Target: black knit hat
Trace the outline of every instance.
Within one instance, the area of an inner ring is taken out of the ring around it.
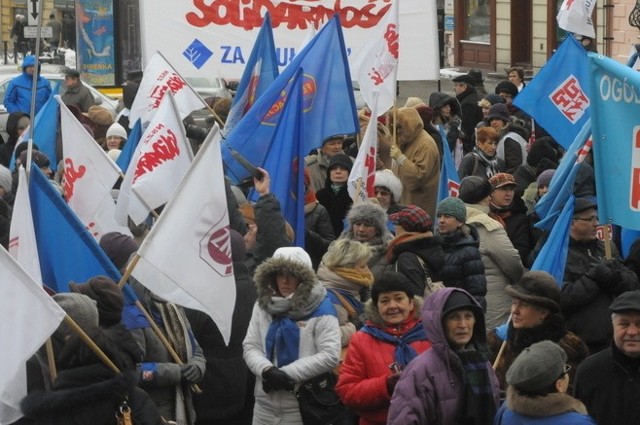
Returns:
[[[385,292],[400,291],[405,292],[409,298],[413,298],[415,294],[414,293],[411,285],[402,273],[392,271],[388,271],[380,274],[375,277],[373,285],[371,289],[371,296],[373,303],[377,304],[380,294]]]
[[[542,271],[527,271],[516,284],[506,287],[504,291],[508,294],[515,298],[546,308],[555,313],[560,312],[560,290],[556,281],[549,273]]]
[[[349,156],[344,154],[338,154],[333,156],[330,161],[327,170],[327,177],[329,177],[329,174],[332,169],[337,166],[340,166],[350,172],[352,167],[352,162]]]
[[[470,204],[476,204],[490,195],[492,191],[491,185],[487,179],[476,176],[468,176],[463,178],[460,184],[458,197],[465,203]]]

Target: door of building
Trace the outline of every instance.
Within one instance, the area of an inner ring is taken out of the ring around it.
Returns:
[[[455,2],[455,12],[456,22],[455,39],[458,40],[456,48],[456,62],[458,66],[486,69],[495,69],[495,31],[494,27],[495,7],[495,1],[487,0],[465,0]]]
[[[515,66],[520,66],[526,69],[531,68],[532,60],[532,0],[520,0],[516,2],[511,2],[511,64]]]

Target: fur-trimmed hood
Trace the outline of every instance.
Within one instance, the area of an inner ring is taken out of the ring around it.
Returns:
[[[365,302],[364,307],[365,318],[369,321],[374,325],[381,327],[385,327],[386,326],[377,308],[374,304],[372,299]],[[423,298],[419,296],[414,296],[414,306],[413,317],[417,319],[421,319],[421,311],[423,303]]]
[[[587,410],[582,402],[564,393],[550,393],[544,396],[531,397],[525,396],[516,391],[513,387],[509,386],[507,390],[507,400],[506,398],[507,407],[513,411],[520,414],[533,417],[548,417],[573,412],[587,415]]]
[[[292,310],[302,310],[307,303],[314,286],[319,284],[315,275],[312,269],[297,261],[282,257],[266,259],[256,270],[254,276],[257,292],[257,301],[260,307],[266,310],[271,302],[271,298],[277,294],[275,276],[278,271],[285,270],[298,278],[300,282],[298,287],[291,298],[292,304]]]

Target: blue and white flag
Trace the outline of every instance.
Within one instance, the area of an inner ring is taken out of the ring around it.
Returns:
[[[589,54],[590,63],[593,111],[592,118],[594,145],[594,166],[599,219],[600,223],[607,224],[613,223],[628,229],[640,230],[640,121],[639,116],[640,90],[640,73],[601,55]]]
[[[448,197],[458,197],[460,184],[460,180],[454,162],[453,157],[446,141],[446,135],[440,126],[439,129],[444,144],[443,153],[437,201],[438,203]]]
[[[591,114],[591,110],[588,61],[586,51],[574,37],[568,37],[560,46],[557,51],[548,62],[514,100],[514,105],[521,109],[532,117],[562,146],[567,149],[573,141]]]

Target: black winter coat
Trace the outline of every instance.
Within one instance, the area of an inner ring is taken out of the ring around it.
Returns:
[[[316,197],[320,204],[325,207],[329,214],[334,234],[337,238],[343,232],[344,226],[344,220],[353,202],[348,193],[347,186],[346,184],[339,189],[337,193],[332,190],[330,181],[328,178],[325,187],[316,193]]]
[[[424,294],[426,277],[431,277],[433,281],[435,276],[439,273],[444,265],[444,253],[439,239],[431,235],[408,240],[394,245],[394,242],[397,238],[390,242],[389,247],[391,254],[388,258],[390,264],[395,264],[394,269],[406,276],[408,282],[412,285],[415,294],[420,295]],[[419,262],[418,256],[424,261],[425,267]]]
[[[616,248],[612,245],[614,260],[604,261],[604,242],[596,240],[581,242],[570,238],[567,259],[561,292],[561,306],[568,328],[582,338],[588,346],[591,354],[605,349],[609,345],[613,331],[608,308],[614,298],[626,291],[638,289],[638,277],[618,260],[619,256]]]
[[[480,303],[484,310],[486,310],[486,303],[485,296],[487,291],[487,287],[484,266],[479,249],[479,243],[478,239],[471,235],[459,231],[442,238],[442,245],[444,252],[444,265],[440,272],[436,274],[436,280],[443,281],[445,286],[462,288],[468,292]]]
[[[253,405],[252,394],[255,381],[254,375],[248,369],[244,361],[242,343],[247,331],[256,297],[255,285],[248,274],[248,270],[243,262],[234,262],[233,266],[236,285],[236,298],[232,321],[232,326],[229,344],[225,344],[223,337],[214,321],[205,313],[195,310],[185,309],[186,315],[190,322],[192,331],[202,350],[206,361],[206,370],[202,381],[198,384],[202,390],[201,394],[193,396],[197,422],[205,423],[209,421],[226,419],[246,409],[251,409]]]
[[[533,234],[533,229],[531,225],[530,219],[526,214],[527,209],[521,198],[516,196],[509,207],[503,209],[499,209],[491,205],[491,211],[502,218],[508,236],[514,247],[518,252],[522,262],[525,267],[530,267],[530,253],[534,247]]]
[[[326,208],[322,205],[315,201],[305,205],[305,249],[311,258],[314,270],[317,270],[323,256],[327,251],[330,244],[336,238],[329,214]]]
[[[464,92],[456,96],[461,106],[461,118],[462,122],[461,127],[464,134],[463,142],[464,146],[464,152],[466,153],[471,151],[475,144],[475,128],[478,123],[483,120],[483,116],[482,111],[478,104],[480,98],[474,87],[469,87]]]

